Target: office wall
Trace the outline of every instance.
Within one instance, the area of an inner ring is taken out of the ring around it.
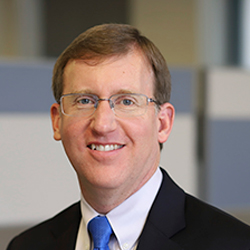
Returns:
[[[44,18],[45,22],[44,26],[45,42],[45,50],[44,52],[46,56],[58,56],[75,37],[87,29],[95,25],[112,22],[117,23],[128,23],[128,0],[107,0],[103,1],[97,0],[86,1],[78,0],[54,0],[52,1],[44,1]]]
[[[56,0],[51,1],[35,0],[5,0],[0,2],[0,33],[2,34],[0,38],[0,56],[21,56],[25,57],[50,56],[58,56],[61,51],[80,33],[91,26],[105,22],[128,23],[136,26],[146,35],[154,41],[159,47],[168,61],[172,65],[192,65],[197,63],[197,29],[197,0],[156,0],[108,0],[104,1],[96,0],[92,1],[68,0],[64,1]]]
[[[171,65],[187,65],[185,66],[196,65],[198,62],[198,57],[197,53],[198,49],[197,22],[197,4],[196,0],[188,0],[190,1],[182,0],[175,1],[169,0],[130,0],[130,9],[129,13],[130,15],[129,19],[131,24],[138,28],[158,46],[167,61]]]
[[[250,187],[249,176],[250,178],[250,71],[236,68],[209,68],[206,73],[206,94],[205,131],[205,168],[204,183],[206,194],[206,200],[211,203],[236,215],[250,222],[250,197],[249,193]]]

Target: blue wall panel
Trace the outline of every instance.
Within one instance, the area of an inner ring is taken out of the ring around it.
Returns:
[[[50,106],[54,101],[52,94],[51,87],[51,82],[53,66],[53,62],[46,62],[42,63],[17,63],[13,64],[7,63],[8,64],[0,63],[0,89],[1,87],[0,96],[0,112],[6,112],[10,113],[15,112],[27,113],[34,112],[38,113],[45,112],[49,112]]]
[[[208,166],[208,198],[211,203],[221,207],[242,207],[246,205],[250,205],[250,149],[250,120],[211,120],[208,124],[208,160],[207,158]]]

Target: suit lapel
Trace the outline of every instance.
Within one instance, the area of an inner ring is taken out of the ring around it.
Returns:
[[[158,229],[154,227],[154,225],[147,224],[144,231],[139,240],[139,244],[138,245],[137,250],[150,250],[154,249],[161,250],[167,250],[165,249],[172,250],[181,250],[182,248],[177,244],[170,239],[159,230]]]
[[[177,233],[181,230],[185,228],[184,206],[185,204],[185,194],[171,179],[163,169],[163,181],[157,196],[150,211],[144,228],[140,238],[137,250],[147,250],[151,249],[164,250],[169,249],[174,250],[178,250],[182,249],[180,246],[171,240],[172,236]]]
[[[53,237],[55,241],[55,250],[74,250],[75,248],[76,240],[79,227],[79,225],[81,217],[80,207],[80,203],[78,202],[72,206],[65,212],[60,216],[60,215],[55,218],[54,222],[50,229],[52,233]]]
[[[78,227],[73,225],[70,227],[62,234],[57,238],[57,241],[55,250],[74,250],[75,248],[77,235],[78,229]]]

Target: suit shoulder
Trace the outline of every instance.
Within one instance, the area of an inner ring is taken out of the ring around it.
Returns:
[[[220,209],[206,203],[188,194],[186,194],[186,214],[187,218],[195,216],[201,220],[201,223],[205,223],[205,222],[209,223],[209,224],[213,222],[217,226],[221,224],[221,226],[227,225],[229,224],[246,230],[250,232],[250,226],[237,219],[231,215],[221,210]]]
[[[66,230],[69,225],[75,224],[79,224],[80,218],[80,207],[79,202],[77,202],[57,214],[53,217],[38,224],[26,230],[18,235],[14,238],[12,240],[9,244],[7,250],[32,249],[32,247],[36,247],[33,249],[45,249],[45,247],[50,246],[58,236]],[[38,247],[40,244],[40,248]]]
[[[214,248],[210,249],[218,249],[217,246],[222,246],[227,245],[229,247],[226,249],[250,249],[250,226],[244,223],[227,213],[200,200],[190,195],[186,194],[185,214],[186,220],[186,227],[185,231],[186,235],[192,235],[192,239],[189,241],[196,241],[198,245],[200,242],[207,242],[208,245],[214,244]],[[219,249],[224,249],[223,247]]]

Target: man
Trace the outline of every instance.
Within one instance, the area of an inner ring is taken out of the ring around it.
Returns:
[[[73,41],[57,60],[53,74],[53,90],[56,101],[50,108],[55,140],[61,140],[67,155],[77,174],[82,195],[81,202],[73,205],[51,219],[21,234],[10,243],[8,250],[25,249],[35,250],[46,249],[111,249],[137,249],[141,250],[164,249],[227,249],[250,249],[250,227],[217,209],[210,206],[183,192],[170,178],[165,171],[159,168],[160,152],[163,143],[167,140],[172,128],[174,117],[174,107],[169,103],[171,86],[169,72],[164,59],[155,45],[130,25],[106,24],[89,29]],[[102,247],[96,238],[96,229],[100,240],[105,241]],[[105,240],[101,237],[105,234]]]

